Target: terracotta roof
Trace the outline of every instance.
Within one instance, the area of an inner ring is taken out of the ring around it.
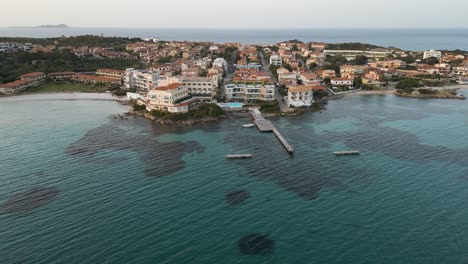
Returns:
[[[105,72],[118,73],[122,73],[126,72],[124,70],[114,69],[104,68],[99,69],[95,70],[98,72]]]
[[[167,90],[172,90],[176,89],[181,86],[183,85],[179,83],[174,83],[172,84],[171,84],[167,86],[162,86],[154,88],[156,90],[166,91]]]
[[[295,87],[289,88],[289,90],[287,91],[294,92],[303,92],[312,91],[313,89],[313,87],[311,86],[306,86],[300,85]]]
[[[37,76],[45,75],[45,73],[43,72],[33,72],[31,73],[20,75],[20,78],[39,77]]]
[[[29,83],[31,81],[25,80],[18,80],[13,82],[2,84],[0,84],[0,88],[5,88],[21,85]]]
[[[52,72],[48,74],[48,76],[61,75],[72,75],[76,73],[73,72]]]

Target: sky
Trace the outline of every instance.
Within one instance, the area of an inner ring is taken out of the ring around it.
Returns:
[[[305,0],[145,0],[22,0],[20,1],[6,1],[1,4],[0,27],[19,26],[35,26],[47,24],[66,24],[73,27],[129,27],[164,28],[266,28],[270,29],[279,28],[421,28],[468,27],[468,17],[465,12],[468,8],[468,1],[463,0]]]

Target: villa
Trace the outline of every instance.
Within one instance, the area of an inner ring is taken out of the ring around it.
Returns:
[[[288,94],[286,98],[285,99],[288,106],[293,107],[311,106],[313,102],[313,88],[314,87],[310,86],[298,85],[300,86],[293,87],[289,89],[288,90]]]

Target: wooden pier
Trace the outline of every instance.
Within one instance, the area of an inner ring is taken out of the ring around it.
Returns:
[[[351,155],[360,155],[360,152],[356,150],[352,150],[354,151],[340,151],[334,152],[334,155],[338,156]]]
[[[286,149],[290,154],[294,153],[294,149],[293,146],[288,143],[272,123],[268,120],[263,117],[260,111],[256,108],[250,108],[250,112],[252,117],[254,118],[254,122],[260,132],[272,132]]]
[[[229,159],[243,159],[252,158],[252,154],[232,154],[230,155],[226,155],[226,158]]]

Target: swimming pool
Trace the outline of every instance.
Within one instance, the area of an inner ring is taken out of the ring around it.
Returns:
[[[244,104],[242,103],[218,103],[219,106],[223,108],[242,108]]]

